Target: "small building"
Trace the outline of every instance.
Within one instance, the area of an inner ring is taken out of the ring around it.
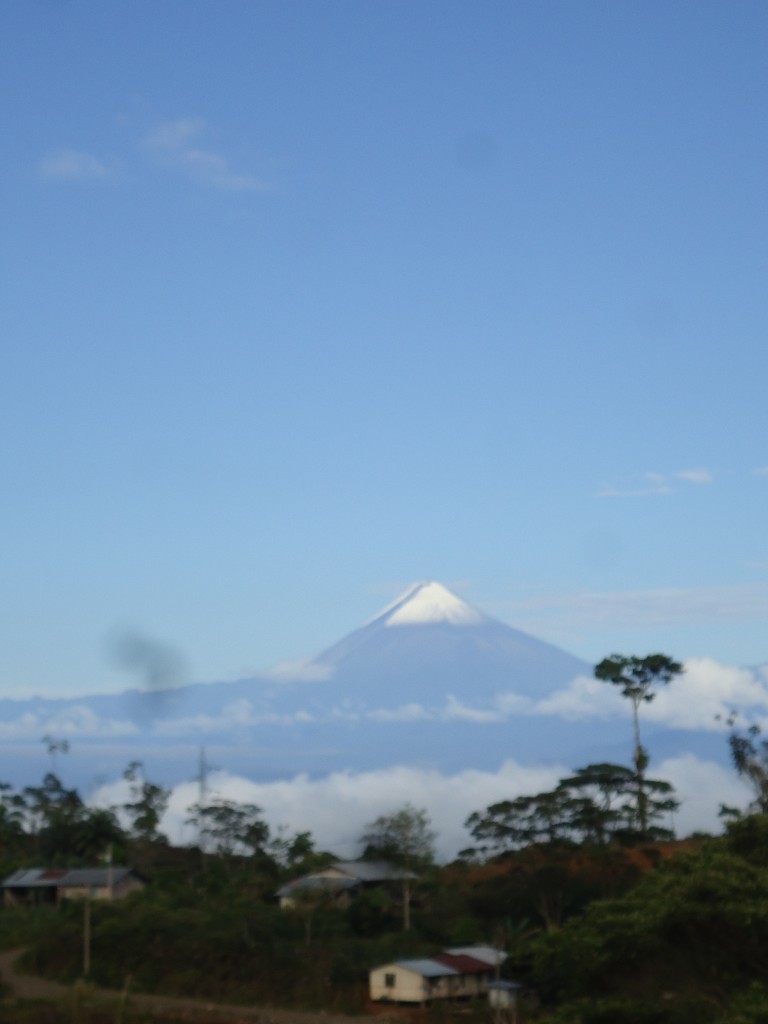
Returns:
[[[27,868],[19,869],[3,881],[1,887],[6,905],[57,903],[65,899],[79,899],[86,898],[106,900],[119,899],[145,886],[145,880],[133,869],[124,867],[74,869],[58,868]]]
[[[458,1000],[474,998],[486,994],[489,985],[497,975],[499,965],[506,957],[502,952],[488,947],[462,947],[440,953],[430,958],[400,960],[372,969],[369,974],[369,994],[372,1001],[425,1004],[437,1000]],[[475,955],[475,951],[481,952],[480,956]]]
[[[448,998],[450,994],[450,982],[458,978],[458,973],[452,968],[433,959],[423,959],[401,960],[371,970],[369,976],[369,992],[372,1001],[382,1001],[425,1004],[436,998]]]
[[[281,887],[276,893],[282,909],[291,909],[301,898],[301,894],[324,894],[338,906],[345,907],[358,892],[373,888],[391,889],[400,892],[404,883],[418,878],[415,874],[397,867],[386,861],[358,861],[350,862],[336,861],[322,869],[294,880]]]
[[[524,990],[524,986],[516,982],[505,980],[494,980],[487,985],[489,1005],[494,1010],[513,1010],[517,1008],[520,995]]]

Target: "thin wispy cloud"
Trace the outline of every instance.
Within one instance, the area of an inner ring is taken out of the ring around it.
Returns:
[[[490,710],[482,708],[475,708],[470,706],[459,700],[454,695],[449,695],[445,712],[445,718],[467,721],[477,723],[482,723],[499,721],[501,716],[498,710]]]
[[[712,473],[707,468],[695,468],[686,470],[679,471],[674,474],[675,478],[693,484],[698,485],[709,484],[713,482],[714,478]]]
[[[564,593],[550,592],[536,594],[502,606],[497,610],[504,620],[513,620],[536,632],[551,633],[554,625],[559,629],[588,628],[609,631],[695,625],[700,626],[761,621],[768,617],[768,588],[763,582],[731,585],[627,591],[577,591]]]
[[[54,181],[92,181],[101,180],[111,177],[114,172],[114,166],[89,153],[68,148],[51,151],[41,160],[38,166],[38,172],[43,179]]]
[[[753,470],[753,475],[761,477],[768,477],[768,466],[764,466],[762,467],[758,467]]]
[[[45,734],[55,735],[66,739],[78,738],[127,737],[136,735],[138,730],[135,724],[129,721],[101,717],[86,705],[74,705],[60,711],[24,712],[17,719],[0,723],[0,739],[9,740],[31,740],[36,741]]]
[[[672,489],[663,476],[653,473],[646,473],[636,477],[624,477],[615,482],[603,484],[597,493],[598,497],[636,497],[665,496],[672,493]]]
[[[367,713],[366,717],[371,720],[376,721],[388,722],[411,721],[428,720],[435,717],[421,705],[417,703],[412,703],[393,709],[376,709]]]
[[[237,734],[238,731],[266,725],[273,726],[280,726],[311,722],[314,717],[307,709],[289,713],[282,713],[265,710],[255,710],[251,702],[245,699],[241,699],[224,706],[219,713],[214,715],[201,713],[197,715],[156,722],[153,731],[160,736],[185,736],[221,732]]]
[[[334,674],[333,666],[327,666],[314,662],[310,659],[301,659],[280,662],[269,670],[260,674],[267,678],[280,682],[318,682],[327,680]]]
[[[714,480],[714,476],[708,468],[701,467],[681,470],[666,474],[651,471],[640,474],[619,478],[615,481],[604,483],[597,493],[599,497],[621,498],[632,497],[652,497],[667,496],[675,492],[677,482],[695,485],[711,484]]]
[[[205,122],[200,119],[186,118],[163,123],[142,139],[143,147],[163,166],[177,170],[195,183],[211,188],[232,192],[265,191],[271,186],[251,173],[234,171],[225,155],[203,147],[198,142],[206,130]]]

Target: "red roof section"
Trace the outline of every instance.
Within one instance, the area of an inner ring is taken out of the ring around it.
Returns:
[[[489,973],[494,970],[493,966],[470,956],[462,954],[455,954],[441,953],[430,958],[452,968],[462,974],[470,974]]]

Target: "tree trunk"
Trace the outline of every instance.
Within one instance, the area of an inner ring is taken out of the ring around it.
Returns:
[[[640,741],[639,714],[638,701],[633,699],[632,703],[633,713],[634,747],[634,762],[637,778],[637,809],[639,830],[642,836],[646,836],[648,826],[647,813],[647,800],[644,787],[644,774],[647,760]]]

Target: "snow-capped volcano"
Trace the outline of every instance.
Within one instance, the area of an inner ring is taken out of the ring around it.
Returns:
[[[333,772],[375,770],[395,764],[428,766],[431,770],[456,771],[471,767],[494,769],[506,759],[578,765],[594,760],[621,761],[627,740],[627,722],[623,706],[580,718],[581,703],[592,695],[592,666],[567,652],[505,624],[469,605],[437,581],[418,582],[373,618],[316,656],[289,669],[228,682],[196,683],[157,693],[136,691],[66,699],[0,700],[0,736],[14,745],[11,759],[21,777],[38,760],[41,735],[65,736],[78,745],[75,770],[88,777],[120,772],[130,760],[152,761],[166,780],[191,763],[200,744],[205,744],[223,769],[272,778]],[[663,740],[674,751],[675,736],[669,732]]]
[[[427,623],[444,622],[459,626],[480,624],[487,617],[460,599],[441,584],[433,581],[414,583],[404,593],[370,621],[369,624],[380,622],[387,626],[406,626]]]
[[[307,677],[322,680],[316,696],[319,701],[325,694],[355,702],[390,707],[416,702],[444,702],[449,694],[474,703],[492,701],[501,693],[513,693],[526,698],[539,697],[567,683],[579,675],[591,675],[591,666],[562,650],[515,629],[470,606],[437,581],[415,583],[405,593],[362,626],[310,661],[305,667]]]

